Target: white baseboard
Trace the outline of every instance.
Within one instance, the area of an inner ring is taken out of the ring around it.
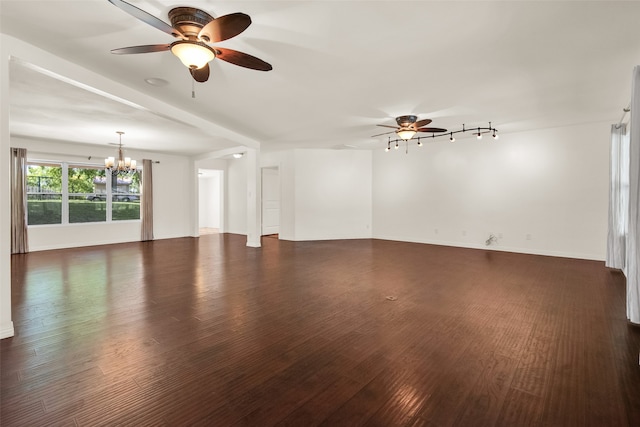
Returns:
[[[3,324],[0,328],[0,339],[2,339],[12,337],[16,334],[15,333],[12,320],[6,324]]]

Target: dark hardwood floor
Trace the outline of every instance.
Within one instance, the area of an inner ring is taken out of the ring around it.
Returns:
[[[215,234],[200,237],[32,253],[12,256],[14,337],[1,341],[1,426],[171,425],[326,426],[640,426],[640,330],[625,321],[625,278],[598,262],[375,240],[288,242],[265,237],[262,249],[246,248],[243,235]]]

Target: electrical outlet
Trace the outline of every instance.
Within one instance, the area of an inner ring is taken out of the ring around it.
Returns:
[[[435,230],[434,228],[434,234],[438,234],[439,232],[440,231],[436,228]]]
[[[466,230],[462,230],[462,236],[466,236],[467,232]]]

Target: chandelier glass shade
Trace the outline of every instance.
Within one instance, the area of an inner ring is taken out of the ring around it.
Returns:
[[[116,175],[120,174],[124,175],[128,174],[132,174],[136,172],[137,162],[129,157],[124,157],[124,151],[122,147],[121,137],[124,132],[120,131],[115,132],[119,135],[119,139],[118,154],[117,159],[114,157],[109,157],[105,158],[105,167],[106,171],[111,173],[112,175]]]

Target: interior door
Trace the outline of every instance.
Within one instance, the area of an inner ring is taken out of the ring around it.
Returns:
[[[262,168],[262,235],[279,234],[280,207],[280,193],[279,170],[276,168]]]

